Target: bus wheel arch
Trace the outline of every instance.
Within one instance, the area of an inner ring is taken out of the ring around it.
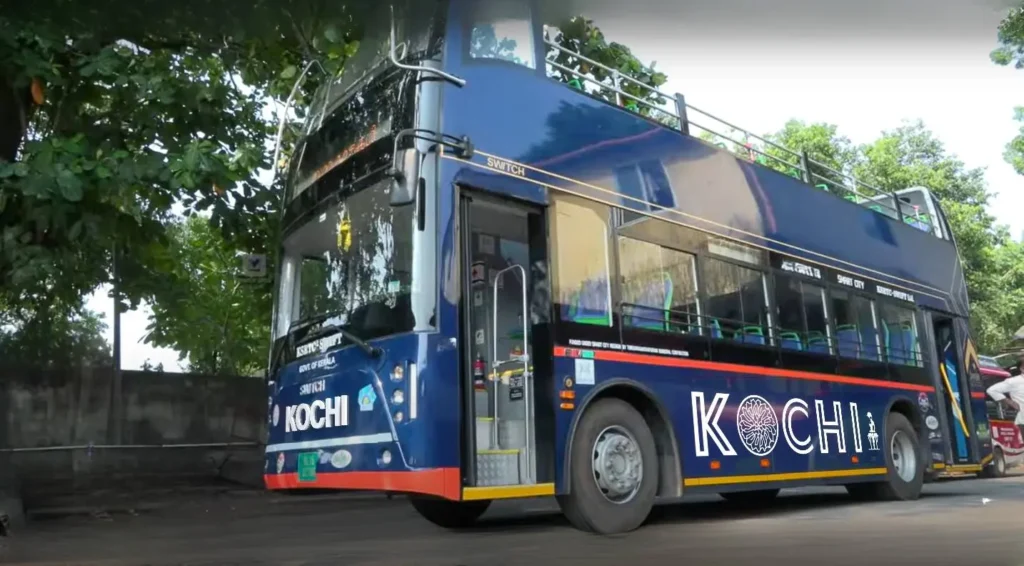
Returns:
[[[916,500],[920,495],[926,472],[930,465],[926,456],[927,435],[922,436],[924,429],[920,417],[912,403],[903,399],[897,399],[890,404],[884,416],[882,450],[885,455],[886,479],[879,481],[859,482],[846,485],[846,489],[854,498],[864,500]],[[907,470],[906,465],[914,465],[912,470]]]
[[[900,397],[891,401],[885,413],[887,415],[894,412],[902,415],[910,422],[918,436],[922,452],[921,456],[924,462],[928,460],[924,456],[925,448],[931,444],[928,438],[928,431],[918,405],[906,397]]]
[[[604,382],[590,392],[579,406],[574,416],[562,458],[563,477],[568,478],[571,471],[571,450],[581,418],[589,407],[597,400],[607,398],[616,398],[626,402],[641,414],[654,437],[658,460],[659,482],[656,494],[660,497],[677,497],[682,495],[682,464],[675,433],[664,407],[650,390],[641,384],[629,379],[613,379]],[[569,487],[569,481],[565,480],[567,494]]]

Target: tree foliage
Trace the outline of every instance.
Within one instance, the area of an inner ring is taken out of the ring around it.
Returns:
[[[183,360],[187,358],[189,371],[213,375],[254,375],[265,366],[269,346],[272,288],[270,278],[249,281],[241,274],[243,256],[204,217],[194,216],[186,220],[172,225],[169,230],[172,244],[168,249],[170,269],[161,274],[167,287],[153,304],[153,313],[144,339],[155,346],[177,349]]]
[[[60,368],[76,367],[80,365],[109,366],[112,362],[111,350],[104,336],[107,326],[100,315],[79,307],[62,303],[51,303],[50,308],[40,315],[23,309],[7,307],[0,309],[0,357],[7,366],[29,365],[37,367]]]
[[[235,247],[256,253],[270,249],[266,231],[279,214],[279,191],[260,182],[267,169],[278,118],[267,113],[267,102],[282,104],[302,70],[314,57],[319,61],[296,94],[296,119],[301,119],[312,92],[323,81],[337,75],[357,45],[362,3],[298,2],[215,3],[195,0],[172,3],[156,1],[92,3],[45,0],[7,10],[0,17],[0,282],[0,302],[31,320],[58,302],[73,310],[100,284],[112,282],[114,253],[118,251],[118,282],[126,310],[144,300],[173,303],[178,297],[163,275],[176,269],[173,227],[179,213],[201,213]]]
[[[1024,69],[1024,5],[1010,9],[998,28],[998,39],[999,45],[991,54],[991,58],[996,64],[1004,66],[1012,66],[1017,69]],[[1024,106],[1015,108],[1013,119],[1020,124],[1019,133],[1007,144],[1004,154],[1004,159],[1015,169],[1018,174],[1024,175]]]
[[[629,47],[615,42],[609,42],[593,21],[582,16],[575,16],[558,25],[555,40],[564,50],[549,48],[548,59],[565,69],[554,68],[554,77],[613,103],[620,103],[646,116],[663,116],[654,109],[666,104],[667,99],[655,91],[667,82],[667,75],[655,69],[656,63],[645,64],[634,55]],[[623,97],[612,89],[616,87],[631,96]],[[591,79],[580,81],[576,76],[581,76]],[[614,70],[611,74],[602,66]],[[593,65],[591,61],[601,65]]]

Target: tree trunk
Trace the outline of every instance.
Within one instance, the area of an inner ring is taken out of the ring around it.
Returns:
[[[32,108],[30,87],[15,88],[11,79],[6,73],[0,72],[0,162],[9,162],[14,161],[26,133],[27,126]]]

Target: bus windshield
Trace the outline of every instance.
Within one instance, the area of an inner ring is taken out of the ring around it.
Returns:
[[[380,2],[367,14],[359,34],[359,43],[356,52],[346,61],[343,69],[337,78],[321,87],[314,97],[313,111],[309,115],[312,125],[319,124],[323,116],[332,112],[347,96],[352,87],[365,78],[387,67],[383,64],[388,60],[390,47],[391,17],[390,5],[394,6],[396,42],[400,47],[397,54],[407,63],[439,55],[442,42],[444,6],[444,0],[396,0],[390,3]]]
[[[283,272],[292,274],[293,280],[283,282],[281,301],[292,304],[292,320],[296,321],[329,315],[327,322],[341,325],[358,337],[368,339],[412,330],[415,326],[411,308],[413,207],[390,207],[386,183],[381,182],[349,196],[301,225],[283,240],[283,262],[294,267]]]

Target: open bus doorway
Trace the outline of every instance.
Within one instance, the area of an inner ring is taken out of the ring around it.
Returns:
[[[952,430],[951,445],[953,461],[958,464],[966,464],[971,462],[970,432],[972,428],[969,422],[967,403],[970,399],[968,387],[961,370],[963,366],[960,359],[953,322],[952,318],[941,316],[933,316],[935,344],[940,385],[946,406],[946,416]]]

